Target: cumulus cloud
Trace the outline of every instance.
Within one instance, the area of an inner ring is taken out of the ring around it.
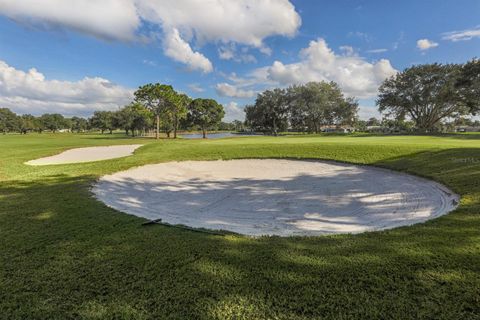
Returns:
[[[120,40],[132,40],[138,37],[143,23],[147,22],[162,30],[165,54],[175,60],[186,64],[193,69],[208,72],[212,65],[204,55],[191,49],[192,40],[201,45],[207,42],[228,44],[233,42],[253,47],[268,55],[272,52],[264,43],[264,39],[270,36],[277,35],[290,37],[295,35],[301,24],[301,19],[290,0],[211,0],[207,2],[200,0],[104,0],[100,1],[84,0],[67,1],[63,0],[43,0],[40,5],[37,0],[1,0],[0,5],[0,13],[17,21],[37,25],[46,24],[74,30],[105,39]],[[242,58],[253,60],[251,56],[246,55]]]
[[[355,53],[355,49],[353,47],[349,46],[341,46],[339,49],[342,51],[344,55],[349,56],[353,56],[357,53]]]
[[[87,77],[78,81],[69,81],[47,80],[44,75],[34,68],[27,71],[18,70],[10,66],[5,61],[0,61],[0,106],[10,108],[17,112],[38,114],[59,112],[67,115],[78,114],[87,115],[91,113],[95,110],[112,110],[122,105],[129,103],[133,98],[133,90],[117,85],[105,79],[99,77],[91,78]]]
[[[311,41],[308,47],[301,50],[300,55],[300,61],[289,64],[285,64],[277,60],[270,66],[256,71],[259,76],[264,76],[275,83],[286,86],[288,85],[305,83],[311,81],[336,81],[349,96],[355,96],[359,98],[370,98],[376,95],[379,85],[387,78],[393,75],[397,72],[392,66],[389,60],[383,59],[372,63],[368,62],[363,58],[356,55],[338,55],[329,48],[325,40],[321,38],[315,41]]]
[[[474,38],[480,38],[480,26],[477,26],[476,28],[459,31],[456,31],[444,33],[442,39],[455,42],[460,41],[465,41],[470,40]]]
[[[235,49],[231,47],[227,46],[221,46],[218,51],[220,59],[225,60],[230,60],[234,59],[235,55]]]
[[[244,109],[237,104],[239,103],[234,102],[230,102],[230,103],[224,106],[225,112],[225,114],[224,121],[229,122],[233,121],[234,120],[238,120],[242,121],[246,118],[245,117]]]
[[[218,83],[216,87],[216,91],[218,95],[225,97],[246,98],[251,98],[255,96],[256,92],[252,90],[244,90],[234,85],[233,85],[226,83]]]
[[[431,40],[427,39],[421,39],[417,41],[417,48],[421,50],[421,51],[425,51],[439,46],[439,44]]]
[[[311,41],[308,47],[300,50],[298,62],[287,64],[276,60],[272,65],[255,69],[244,77],[240,77],[235,74],[223,76],[234,84],[222,83],[217,86],[217,91],[220,95],[233,96],[240,90],[244,92],[257,92],[261,88],[284,87],[295,84],[301,84],[313,81],[333,81],[339,84],[347,95],[363,99],[374,98],[377,94],[378,88],[384,80],[398,72],[387,59],[381,59],[375,62],[369,62],[357,54],[350,47],[344,46],[341,54],[337,54],[331,50],[325,40],[321,38],[315,41]]]
[[[248,48],[244,47],[240,50],[238,50],[235,44],[231,43],[230,45],[226,45],[220,46],[218,50],[219,56],[220,59],[225,60],[231,60],[236,62],[249,63],[254,63],[258,62],[254,55],[248,53]]]
[[[54,26],[71,29],[105,39],[126,40],[133,40],[136,31],[141,24],[141,20],[136,11],[135,3],[130,0],[104,0],[100,1],[82,0],[71,1],[57,0],[43,0],[40,4],[38,0],[2,0],[0,3],[0,14],[4,15],[22,23],[40,24],[44,23]]]
[[[291,36],[295,35],[301,23],[301,19],[291,2],[287,0],[234,0],[211,0],[207,2],[200,0],[136,0],[139,11],[143,18],[152,22],[158,22],[165,26],[173,27],[185,33],[196,37],[200,42],[204,41],[215,42],[219,41],[224,43],[235,42],[260,48],[264,46],[263,39],[272,35]]]
[[[193,51],[189,44],[184,40],[181,37],[177,29],[173,28],[167,32],[164,41],[164,49],[165,55],[171,58],[176,61],[183,63],[193,70],[199,70],[204,73],[208,73],[213,70],[213,66],[209,59],[202,54],[198,52]]]
[[[201,87],[198,83],[193,83],[188,85],[188,88],[194,92],[199,93],[204,92],[205,90],[205,89]]]

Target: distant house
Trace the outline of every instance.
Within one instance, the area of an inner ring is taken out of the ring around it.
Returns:
[[[367,132],[376,133],[383,133],[387,131],[389,129],[387,129],[382,126],[367,126],[366,129]]]
[[[455,132],[480,132],[480,127],[468,126],[459,126],[455,127]]]
[[[351,126],[342,126],[332,125],[328,125],[326,126],[322,126],[321,128],[321,132],[330,133],[334,133],[332,132],[339,133],[350,133],[355,132],[355,128]]]

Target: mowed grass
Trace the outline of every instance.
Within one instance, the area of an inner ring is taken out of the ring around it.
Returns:
[[[480,319],[480,135],[424,136],[321,136],[259,137],[210,140],[174,140],[126,139],[119,135],[7,135],[0,138],[0,318],[9,319],[312,319]],[[325,159],[380,166],[428,177],[443,183],[462,196],[460,207],[452,213],[426,223],[382,232],[338,236],[284,238],[274,237],[252,238],[234,235],[215,235],[162,226],[140,226],[144,220],[114,211],[91,197],[89,186],[99,176],[140,165],[174,160],[203,159],[270,158]],[[74,147],[130,143],[146,143],[131,157],[91,163],[38,167],[25,166],[23,162]]]

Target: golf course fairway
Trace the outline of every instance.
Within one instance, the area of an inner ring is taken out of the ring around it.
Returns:
[[[478,319],[480,312],[480,134],[435,136],[307,135],[276,137],[250,137],[203,140],[126,138],[123,134],[44,134],[0,135],[0,268],[0,319],[4,314],[10,319],[281,319]],[[146,219],[120,213],[94,198],[91,188],[100,177],[142,166],[178,161],[228,160],[232,159],[264,159],[325,160],[384,168],[432,180],[445,186],[460,196],[459,206],[452,212],[427,222],[381,231],[350,234],[301,237],[251,237],[227,233],[218,234],[162,225],[142,226]],[[96,162],[42,166],[24,165],[27,161],[57,154],[72,148],[143,144],[132,156]]]

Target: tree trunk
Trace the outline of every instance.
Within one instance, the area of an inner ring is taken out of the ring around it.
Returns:
[[[177,138],[177,134],[178,120],[176,116],[175,115],[174,124],[174,139],[176,139]]]
[[[207,135],[206,128],[204,127],[202,127],[203,139],[206,139]]]
[[[160,123],[160,118],[158,114],[156,116],[156,139],[159,139]]]

